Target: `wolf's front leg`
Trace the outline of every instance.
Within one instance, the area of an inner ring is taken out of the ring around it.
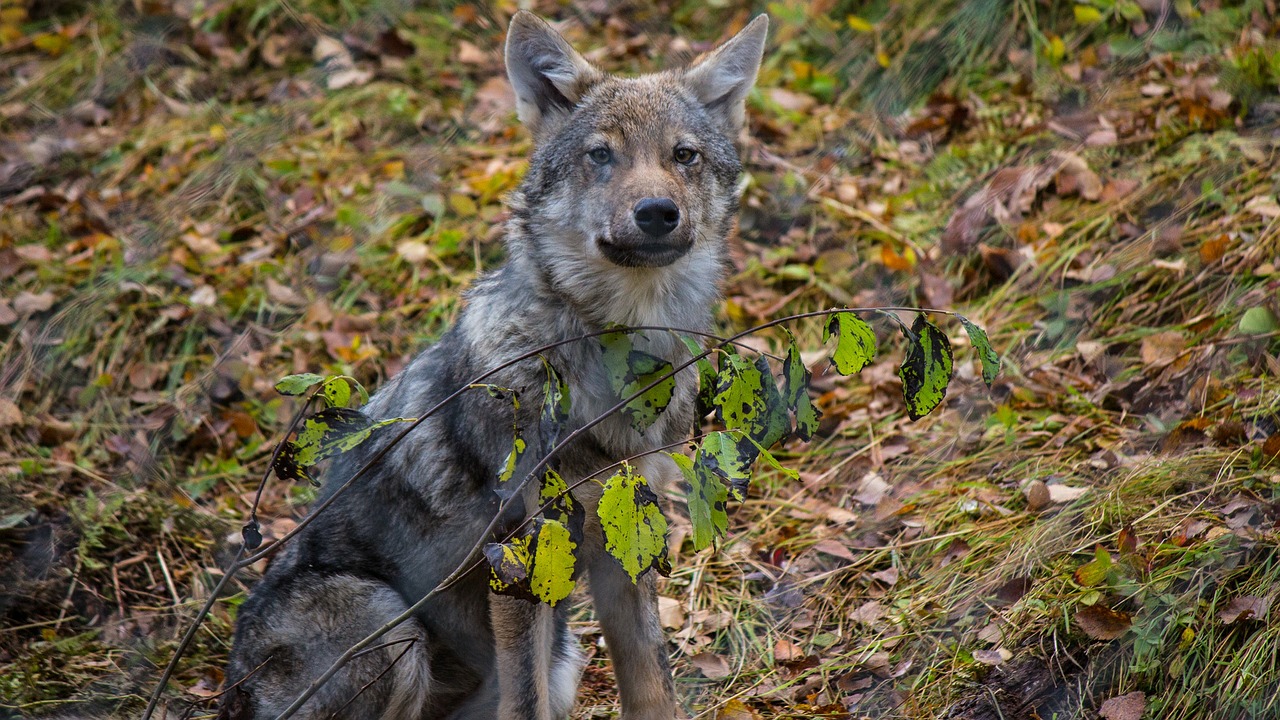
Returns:
[[[496,647],[499,696],[498,720],[557,720],[567,717],[575,698],[577,682],[582,666],[580,654],[562,619],[557,619],[553,609],[544,604],[498,595],[490,595],[490,611]]]
[[[667,658],[665,639],[659,620],[654,572],[648,573],[635,585],[618,564],[605,552],[594,553],[590,567],[590,581],[594,604],[614,666],[620,694],[623,720],[671,720],[678,717],[673,682]]]

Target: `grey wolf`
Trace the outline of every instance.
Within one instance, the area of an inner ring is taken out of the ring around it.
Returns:
[[[509,200],[508,262],[473,283],[455,325],[372,398],[363,411],[375,418],[420,414],[480,373],[538,347],[617,324],[708,328],[726,263],[726,240],[735,219],[740,162],[736,145],[763,51],[768,19],[759,17],[729,41],[687,67],[631,78],[614,77],[593,67],[544,21],[522,11],[510,21],[505,59],[520,119],[535,140],[528,173]],[[463,561],[497,510],[496,479],[512,443],[512,411],[481,391],[447,405],[392,450],[364,481],[356,484],[279,553],[240,609],[229,669],[221,719],[271,718],[283,710],[347,648],[424,596]],[[560,609],[490,593],[484,573],[475,571],[342,670],[304,705],[298,717],[543,720],[568,716],[584,661]],[[594,510],[600,488],[589,481],[573,493],[588,508],[584,560],[599,621],[617,676],[624,719],[672,720],[678,709],[657,612],[652,572],[634,584],[605,550]],[[694,419],[697,375],[680,372],[674,398],[656,423],[640,434],[620,414],[593,428],[559,452],[559,473],[571,483],[623,459],[685,438]],[[571,389],[572,411],[566,431],[583,426],[617,402],[601,363],[599,345],[583,340],[546,353]],[[521,392],[520,425],[535,429],[545,369],[536,358],[499,373],[489,381]],[[383,437],[338,458],[328,470],[324,498],[378,448]],[[645,336],[645,350],[673,362],[689,357],[677,337],[657,332]],[[680,478],[670,458],[650,454],[638,467],[651,481]],[[544,449],[531,446],[524,457],[540,458]]]

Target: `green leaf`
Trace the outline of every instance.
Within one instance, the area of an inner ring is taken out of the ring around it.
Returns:
[[[983,329],[962,316],[957,316],[967,333],[971,343],[979,355],[982,367],[982,376],[986,385],[990,388],[1000,369],[1001,363],[1000,358],[993,349],[986,333]]]
[[[533,531],[530,543],[531,557],[530,589],[535,597],[553,607],[559,602],[569,596],[575,585],[576,550],[580,545],[571,538],[570,532],[562,523],[549,519],[538,518],[533,521]]]
[[[542,358],[546,374],[543,389],[543,402],[540,418],[539,433],[542,453],[549,452],[559,440],[562,431],[569,418],[570,406],[569,388],[555,369],[546,359]]]
[[[698,465],[705,467],[707,471],[723,480],[727,487],[729,496],[740,503],[745,500],[751,476],[751,468],[759,452],[759,445],[753,442],[743,433],[713,432],[704,437],[695,459]]]
[[[572,495],[566,482],[554,469],[548,468],[544,474],[539,489],[539,506],[548,505],[543,514],[546,518],[559,522],[569,530],[570,537],[576,544],[582,541],[585,516],[585,509]]]
[[[793,335],[784,329],[789,341],[788,352],[783,364],[783,375],[785,383],[784,398],[795,415],[795,434],[807,443],[816,432],[822,415],[813,403],[809,395],[809,389],[811,374],[803,362],[800,352]]]
[[[712,399],[718,418],[728,429],[742,431],[764,446],[770,446],[785,437],[789,430],[789,419],[766,358],[761,356],[753,363],[734,352],[723,357],[717,380],[717,393]]]
[[[370,430],[374,424],[372,420],[361,412],[352,409],[335,407],[326,409],[307,419],[293,443],[297,447],[296,460],[302,466],[309,467],[350,447],[353,447],[369,435],[364,431]]]
[[[941,330],[927,320],[923,314],[919,314],[909,333],[904,332],[908,341],[907,352],[899,371],[908,413],[912,420],[917,420],[926,415],[939,405],[945,397],[947,386],[952,375],[953,357],[948,338]]]
[[[716,391],[716,370],[708,358],[704,357],[695,362],[699,375],[699,387],[695,423],[699,422],[713,409],[712,398]],[[695,338],[680,334],[680,338],[693,357],[699,355],[704,351]]]
[[[832,335],[836,336],[837,344],[832,360],[838,372],[844,375],[857,373],[871,363],[874,358],[876,350],[876,340],[874,332],[868,324],[852,312],[839,312],[832,315],[824,327],[823,340],[824,345]]]
[[[1247,309],[1239,321],[1239,330],[1242,334],[1253,335],[1265,335],[1280,329],[1280,324],[1270,310],[1264,307],[1255,307]]]
[[[1106,578],[1112,566],[1110,554],[1100,546],[1096,548],[1094,559],[1078,568],[1073,575],[1076,582],[1083,587],[1093,587],[1103,582]]]
[[[710,472],[705,465],[681,454],[669,453],[680,469],[689,486],[687,502],[693,533],[694,550],[701,550],[711,546],[716,538],[725,536],[728,528],[727,506],[728,494],[727,489],[717,476]]]
[[[1099,22],[1103,19],[1102,13],[1098,9],[1088,5],[1076,4],[1073,9],[1075,19],[1078,24],[1091,24]]]
[[[327,379],[322,386],[321,393],[328,407],[346,408],[349,403],[351,396],[351,388],[344,376],[334,376]]]
[[[489,586],[496,593],[544,602],[553,606],[570,595],[575,586],[576,554],[580,542],[573,539],[565,526],[555,520],[536,518],[519,535],[504,543],[489,543],[484,548],[484,554],[490,569]]]
[[[661,572],[668,567],[666,541],[667,522],[658,506],[657,497],[650,488],[645,478],[635,473],[630,465],[624,463],[623,469],[607,480],[597,510],[605,538],[605,548],[631,578],[633,583],[650,568],[657,567]]]
[[[662,377],[672,372],[672,364],[661,358],[634,347],[630,333],[616,332],[600,336],[605,368],[611,386],[619,399],[630,397],[653,382],[663,378],[659,383],[626,404],[623,409],[635,429],[642,433],[655,422],[660,414],[665,410],[673,395],[675,386],[675,376]]]
[[[302,373],[287,376],[278,381],[274,387],[278,393],[289,396],[295,396],[303,394],[308,389],[312,386],[325,380],[325,377],[312,373]]]

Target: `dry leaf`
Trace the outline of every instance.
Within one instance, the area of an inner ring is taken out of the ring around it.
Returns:
[[[206,285],[201,285],[194,290],[189,297],[191,304],[199,306],[211,307],[217,302],[217,294],[213,287]]]
[[[1270,599],[1253,596],[1241,596],[1233,599],[1224,610],[1219,611],[1219,618],[1224,624],[1229,625],[1241,620],[1251,619],[1261,621],[1265,620],[1269,607]]]
[[[18,406],[13,402],[5,398],[0,398],[0,428],[14,426],[22,424],[24,419],[23,414]]]
[[[679,629],[683,627],[685,623],[685,613],[682,603],[677,599],[659,596],[658,601],[660,623],[666,628],[671,629]]]
[[[716,720],[759,720],[759,715],[739,700],[734,699],[729,701],[721,708],[716,712]]]
[[[721,679],[729,676],[732,672],[729,664],[725,658],[717,654],[709,652],[701,652],[689,658],[690,662],[708,679]]]
[[[849,618],[855,622],[871,625],[884,616],[885,611],[881,603],[874,601],[869,601],[849,613]]]
[[[1174,331],[1167,331],[1148,336],[1143,339],[1141,345],[1141,356],[1143,363],[1149,366],[1162,366],[1167,365],[1175,360],[1185,347],[1185,340],[1180,332]]]
[[[1106,720],[1140,720],[1145,710],[1145,694],[1139,691],[1111,698],[1105,701],[1099,709],[1100,716]]]
[[[1006,649],[1000,648],[989,650],[977,650],[972,653],[975,660],[983,664],[993,666],[1001,665],[1012,657],[1012,653]]]
[[[1115,611],[1100,605],[1094,605],[1083,608],[1073,617],[1076,623],[1086,635],[1095,640],[1111,640],[1121,637],[1128,631],[1132,624],[1130,617],[1127,613]]]
[[[1054,503],[1065,503],[1073,501],[1081,497],[1090,491],[1088,487],[1076,487],[1059,484],[1047,485],[1050,499]]]
[[[17,294],[12,303],[13,310],[20,316],[30,315],[34,313],[48,311],[54,305],[54,296],[52,291],[46,291],[36,294],[24,291]]]
[[[806,656],[799,645],[785,639],[779,639],[774,648],[773,654],[775,662],[788,662],[798,660]]]
[[[892,488],[883,478],[880,474],[874,471],[870,471],[865,474],[860,482],[855,498],[860,504],[871,506],[878,504]]]

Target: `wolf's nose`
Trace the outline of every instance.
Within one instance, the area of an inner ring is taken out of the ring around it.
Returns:
[[[646,198],[639,201],[635,206],[633,211],[635,223],[643,232],[655,238],[664,237],[677,227],[679,220],[679,211],[677,205],[669,198]]]

